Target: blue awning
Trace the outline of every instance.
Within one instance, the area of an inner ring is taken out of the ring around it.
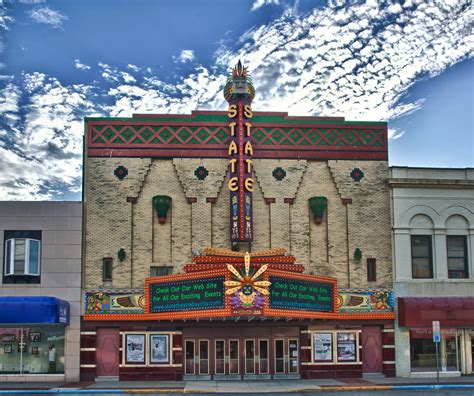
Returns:
[[[33,296],[29,297],[18,297],[6,296],[0,298],[0,324],[60,324],[69,325],[70,307],[68,302],[54,297]]]

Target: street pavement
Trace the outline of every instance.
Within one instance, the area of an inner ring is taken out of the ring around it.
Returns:
[[[370,394],[372,396],[379,394],[384,396],[393,395],[474,395],[474,376],[462,376],[464,377],[443,378],[439,381],[441,385],[435,389],[428,389],[422,385],[436,386],[436,378],[404,378],[336,379],[290,380],[269,380],[211,381],[116,381],[51,383],[39,382],[0,382],[0,394],[20,394],[58,393],[77,394],[115,394],[119,393],[138,394],[203,394],[212,394],[216,393],[229,395],[242,394],[269,394],[274,395],[290,393],[294,395],[301,394],[336,395],[351,392],[351,396]]]

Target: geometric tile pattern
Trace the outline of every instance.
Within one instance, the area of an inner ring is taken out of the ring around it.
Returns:
[[[364,176],[364,175],[363,171],[358,168],[355,168],[351,171],[350,175],[354,181],[359,182]]]
[[[118,148],[125,146],[131,147],[144,146],[151,147],[164,145],[169,146],[175,145],[198,146],[218,146],[227,144],[230,132],[228,126],[204,126],[182,125],[178,126],[162,125],[138,125],[134,124],[114,125],[95,125],[91,124],[89,146],[114,146]],[[261,127],[253,125],[251,132],[253,141],[257,146],[304,147],[348,147],[359,148],[363,147],[380,148],[386,146],[384,129],[370,129],[346,127],[342,128],[314,127]]]

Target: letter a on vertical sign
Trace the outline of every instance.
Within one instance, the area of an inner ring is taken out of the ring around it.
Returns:
[[[230,140],[228,151],[229,159],[229,180],[228,187],[230,191],[230,238],[232,242],[249,242],[253,240],[253,217],[252,194],[253,190],[252,163],[253,149],[251,141],[251,120],[252,116],[251,103],[255,95],[255,90],[247,70],[240,61],[234,68],[224,88],[224,96],[229,104],[228,113],[229,120]]]

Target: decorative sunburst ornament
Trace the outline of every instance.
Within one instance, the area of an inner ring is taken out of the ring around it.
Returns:
[[[229,287],[226,292],[226,295],[231,295],[230,301],[233,309],[242,308],[246,309],[251,308],[263,308],[264,299],[263,296],[269,294],[268,288],[271,284],[271,282],[262,280],[261,279],[268,267],[268,265],[263,265],[252,275],[250,275],[250,255],[247,251],[243,259],[245,264],[243,273],[238,270],[231,264],[227,264],[227,269],[233,274],[233,280],[225,281],[225,286]]]

